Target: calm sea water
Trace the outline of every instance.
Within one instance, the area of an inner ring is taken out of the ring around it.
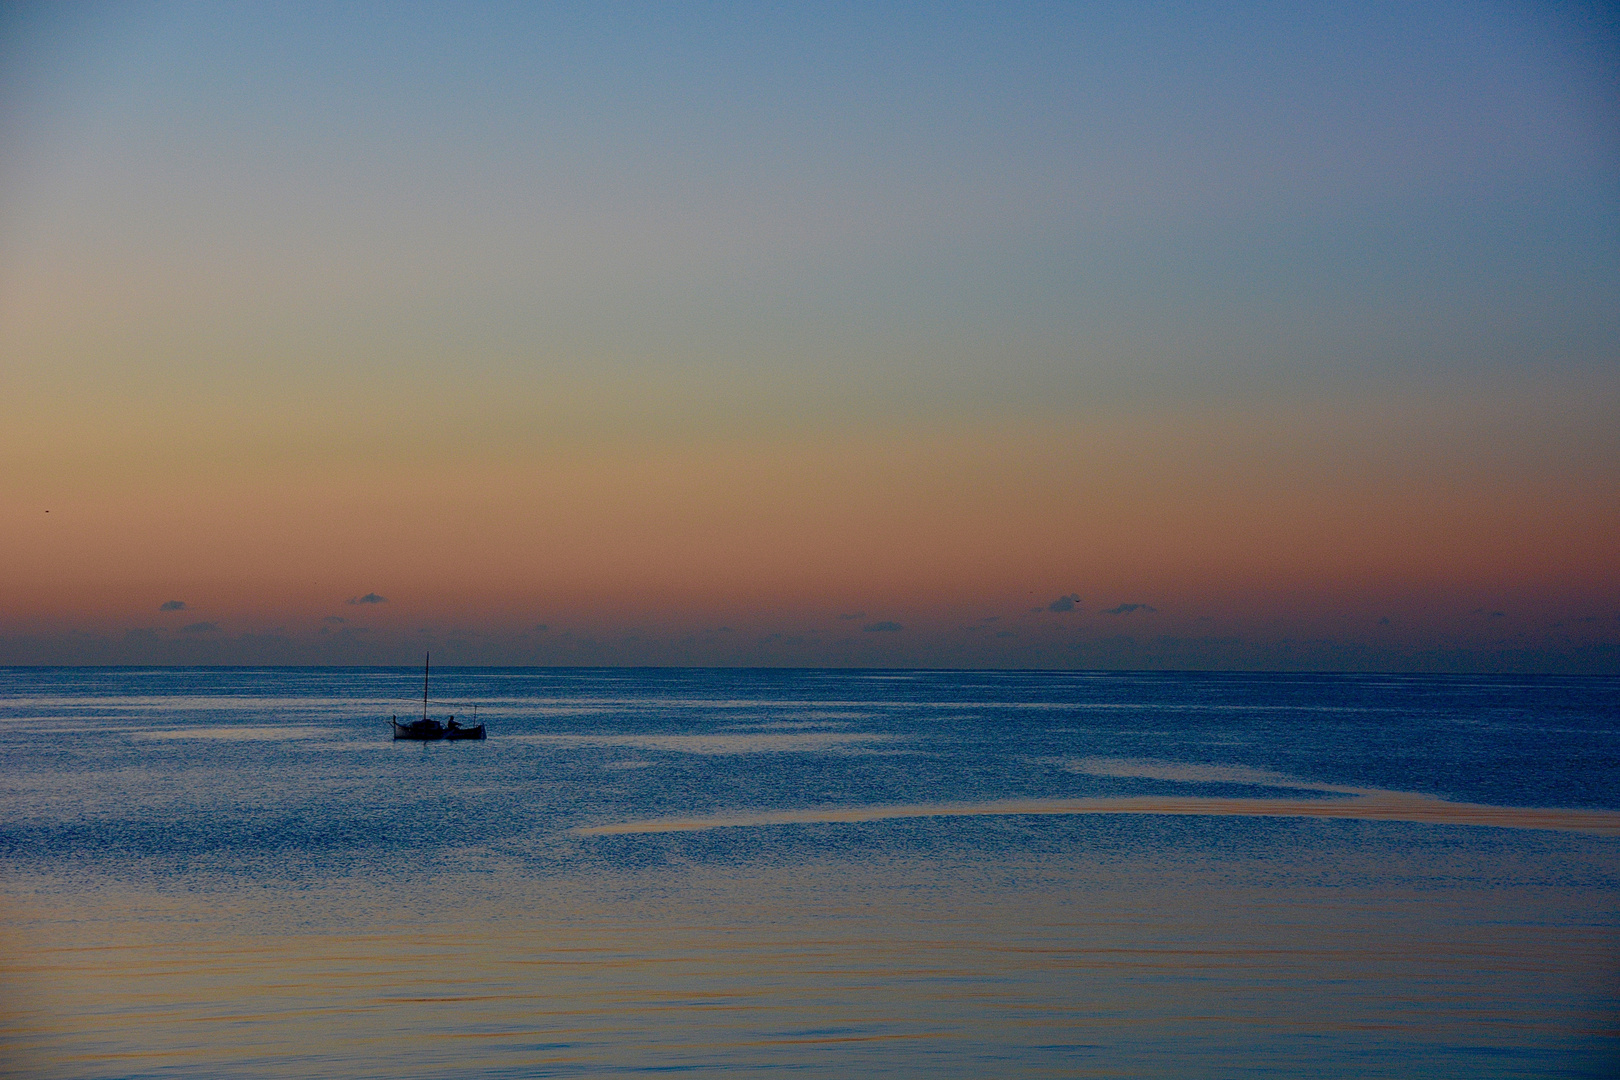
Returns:
[[[1620,1059],[1620,679],[803,671],[449,670],[435,674],[434,697],[477,704],[487,742],[393,743],[386,717],[412,711],[419,675],[394,669],[0,670],[0,964],[0,1071],[9,1076],[527,1077],[649,1073],[827,1076],[1616,1076]]]

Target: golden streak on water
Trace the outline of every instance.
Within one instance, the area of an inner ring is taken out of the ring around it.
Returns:
[[[1545,895],[1533,889],[1391,891],[1354,852],[1333,854],[1363,886],[1301,886],[1292,874],[1272,875],[1262,891],[1209,874],[1194,857],[1180,868],[1156,858],[1115,860],[1105,873],[1065,857],[999,860],[992,871],[963,865],[689,867],[602,881],[470,877],[425,881],[419,907],[361,880],[331,883],[338,906],[399,913],[398,933],[283,933],[280,902],[255,890],[161,899],[145,892],[8,897],[14,927],[1,970],[0,1037],[11,1056],[0,1075],[116,1079],[133,1073],[249,1077],[423,1077],[690,1070],[698,1075],[789,1069],[802,1076],[893,1075],[1197,1075],[1210,1056],[1278,1034],[1318,1040],[1358,1031],[1449,1046],[1491,1029],[1541,1037],[1561,1023],[1603,1024],[1606,997],[1585,998],[1572,1016],[1567,995],[1599,984],[1615,953],[1596,886],[1558,908],[1587,917],[1545,919]],[[1283,1075],[1307,1075],[1315,1061],[1309,1041],[1263,1059]],[[1450,879],[1459,864],[1440,857],[1439,875]],[[422,917],[436,909],[452,913],[436,924]]]
[[[1604,836],[1620,836],[1620,811],[1512,807],[1450,802],[1421,794],[1369,789],[1334,789],[1357,792],[1353,797],[1329,799],[1281,799],[1202,797],[1139,797],[991,800],[986,802],[814,808],[695,818],[666,818],[580,827],[572,831],[578,836],[596,836],[696,831],[723,828],[800,824],[861,823],[892,819],[953,816],[1135,814],[1343,819],[1562,831]]]

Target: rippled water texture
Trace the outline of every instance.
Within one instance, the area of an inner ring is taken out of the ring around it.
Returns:
[[[70,670],[0,669],[1,825],[0,1072],[8,1076],[519,1077],[669,1072],[827,1076],[1614,1076],[1620,1064],[1620,680],[1568,679],[707,671],[443,671],[434,695],[477,707],[487,742],[394,743],[386,719],[411,712],[416,675],[392,670]]]

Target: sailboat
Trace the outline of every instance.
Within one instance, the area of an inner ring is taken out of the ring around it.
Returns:
[[[430,654],[425,654],[424,669],[423,711],[420,719],[412,720],[402,724],[396,714],[391,721],[394,740],[402,739],[422,741],[467,739],[482,740],[486,738],[485,724],[479,723],[469,726],[460,725],[452,714],[445,723],[428,717],[428,687]],[[474,706],[474,717],[476,720],[476,706]]]

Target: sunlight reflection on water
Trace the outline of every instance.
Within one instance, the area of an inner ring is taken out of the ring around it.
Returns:
[[[171,899],[155,908],[110,891],[63,926],[60,911],[13,910],[30,937],[7,981],[33,991],[7,1019],[14,1063],[56,1056],[77,1076],[120,1076],[205,1066],[210,1075],[438,1076],[671,1069],[748,1070],[789,1066],[812,1075],[1041,1073],[1093,1067],[1119,1075],[1178,1075],[1263,1068],[1323,1075],[1314,1041],[1344,1036],[1331,1075],[1436,1075],[1457,1068],[1453,1047],[1495,1030],[1514,1049],[1505,1072],[1518,1076],[1566,1061],[1570,1046],[1548,1035],[1606,1024],[1600,969],[1573,959],[1613,956],[1612,926],[1545,920],[1545,896],[1532,889],[1495,890],[1488,905],[1459,893],[1292,887],[1278,874],[1260,890],[1177,866],[1125,859],[1100,875],[1046,862],[940,869],[897,863],[859,874],[843,863],[764,873],[703,867],[620,879],[595,895],[542,882],[492,889],[489,881],[426,879],[410,903],[356,881],[327,892],[321,904],[365,912],[363,932],[283,927],[289,911],[256,894]],[[1398,1046],[1400,1067],[1380,1064]]]

